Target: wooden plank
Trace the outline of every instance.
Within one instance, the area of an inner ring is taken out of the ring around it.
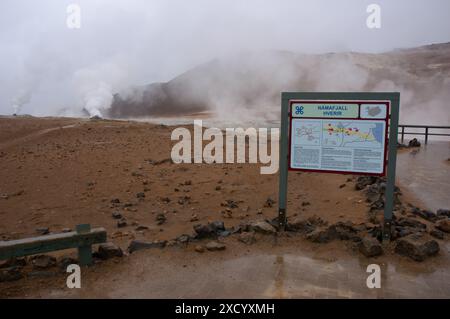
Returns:
[[[89,246],[93,244],[102,243],[106,242],[107,236],[105,228],[94,228],[90,232],[82,233],[77,233],[76,231],[65,233],[48,235],[30,238],[8,241],[0,241],[0,260],[30,255],[38,254],[65,249],[83,247]]]

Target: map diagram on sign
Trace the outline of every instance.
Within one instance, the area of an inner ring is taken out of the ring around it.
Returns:
[[[294,131],[295,137],[297,142],[303,145],[320,145],[321,133],[321,121],[302,121],[300,125],[296,126]]]
[[[378,148],[382,148],[384,144],[383,142],[384,138],[383,134],[385,122],[379,121],[323,121],[323,146],[344,147],[349,147]]]

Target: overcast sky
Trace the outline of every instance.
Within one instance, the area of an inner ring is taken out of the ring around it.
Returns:
[[[78,95],[93,83],[104,82],[115,90],[125,85],[142,84],[158,81],[166,81],[192,67],[209,59],[247,50],[287,50],[300,52],[317,53],[332,51],[351,51],[378,52],[399,48],[450,41],[450,0],[389,0],[385,1],[345,0],[314,0],[308,1],[292,0],[235,0],[82,0],[76,1],[54,0],[0,0],[0,114],[11,113],[11,100],[24,92],[30,92],[30,102],[22,108],[24,112],[39,115],[49,114],[63,106],[72,107],[74,103],[80,103]],[[73,2],[81,6],[81,29],[69,29],[66,25],[66,7]],[[381,6],[381,29],[369,29],[366,25],[367,14],[366,9],[371,2]]]

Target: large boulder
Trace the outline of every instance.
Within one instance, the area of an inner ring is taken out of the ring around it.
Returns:
[[[422,233],[417,233],[409,235],[398,240],[395,248],[395,252],[401,255],[406,256],[416,261],[424,261],[427,257],[435,255],[439,252],[439,245],[436,241],[426,234]]]

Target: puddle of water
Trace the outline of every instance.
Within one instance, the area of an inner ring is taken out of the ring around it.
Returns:
[[[450,208],[450,164],[447,160],[450,156],[450,143],[445,142],[434,141],[415,150],[408,150],[399,152],[397,162],[397,174],[398,180],[402,186],[407,188],[410,191],[430,210],[435,211],[440,208]]]

